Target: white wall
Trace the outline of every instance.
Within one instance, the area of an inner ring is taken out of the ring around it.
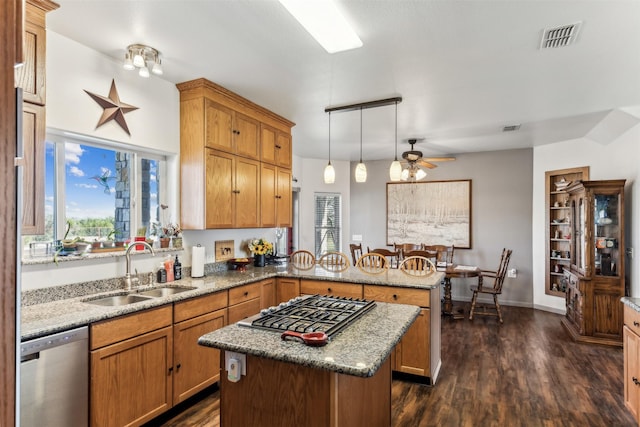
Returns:
[[[564,313],[565,303],[563,298],[545,295],[545,259],[546,255],[545,236],[545,200],[544,191],[546,171],[584,166],[590,166],[590,180],[626,179],[625,194],[625,233],[626,247],[640,248],[640,237],[638,226],[637,212],[640,212],[640,190],[636,184],[640,167],[640,124],[605,144],[597,143],[586,138],[576,139],[534,148],[533,187],[533,213],[532,236],[533,263],[534,303],[536,307],[556,310]],[[626,275],[631,296],[640,298],[640,282],[637,276],[639,258],[637,254],[633,259],[626,258]]]
[[[474,265],[488,269],[496,269],[503,246],[514,250],[509,267],[518,269],[518,277],[506,279],[501,302],[511,305],[533,306],[531,237],[532,183],[532,149],[514,150],[456,155],[456,161],[440,164],[438,168],[430,170],[426,180],[441,180],[472,179],[472,249],[455,250],[455,263]],[[362,234],[364,247],[384,247],[386,243],[386,183],[389,179],[388,170],[391,161],[367,162],[368,177],[366,183],[356,183],[353,178],[354,162],[351,166],[351,226],[348,239],[354,234]],[[468,285],[471,279],[454,280],[452,292],[454,299],[469,300],[471,295]]]

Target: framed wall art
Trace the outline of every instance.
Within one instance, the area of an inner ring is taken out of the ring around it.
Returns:
[[[431,245],[439,244],[453,245],[457,248],[471,248],[471,180],[456,180],[454,181],[438,181],[387,183],[387,244],[392,245],[396,243],[419,243]]]
[[[217,262],[226,260],[234,258],[235,249],[234,248],[234,240],[225,240],[223,241],[215,241],[215,261]]]

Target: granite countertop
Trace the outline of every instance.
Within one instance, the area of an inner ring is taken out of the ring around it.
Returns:
[[[621,298],[622,303],[628,306],[634,310],[638,312],[640,312],[640,298],[624,297]]]
[[[280,361],[362,377],[372,377],[383,363],[419,314],[420,310],[418,306],[377,302],[374,308],[332,338],[326,346],[320,347],[308,346],[297,340],[281,340],[280,333],[240,326],[233,324],[204,335],[197,340],[200,345],[272,359]]]
[[[245,272],[231,270],[212,273],[202,278],[188,278],[156,286],[195,287],[192,290],[160,298],[150,298],[146,301],[120,306],[101,306],[85,302],[98,296],[108,296],[129,293],[123,289],[106,292],[101,292],[88,286],[92,292],[50,301],[43,297],[42,303],[21,306],[20,336],[23,341],[89,324],[95,322],[120,316],[224,290],[273,277],[286,277],[380,285],[407,287],[427,289],[437,288],[440,284],[443,273],[439,272],[427,278],[414,278],[396,270],[390,270],[382,274],[374,275],[363,273],[359,269],[352,267],[343,272],[331,272],[321,267],[315,267],[309,270],[299,270],[291,266],[268,266],[264,268],[248,267]],[[46,292],[56,293],[57,288],[45,289],[41,290],[46,297]],[[74,289],[82,287],[76,285]],[[139,290],[150,289],[146,287]]]

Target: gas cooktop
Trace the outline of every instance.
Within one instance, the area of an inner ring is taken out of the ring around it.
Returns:
[[[317,295],[309,295],[294,298],[277,306],[262,310],[261,313],[238,322],[238,325],[266,330],[282,332],[287,331],[293,331],[302,333],[315,332],[324,332],[330,337],[343,329],[375,306],[375,302],[362,299]]]

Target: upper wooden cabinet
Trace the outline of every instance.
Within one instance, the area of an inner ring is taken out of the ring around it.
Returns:
[[[263,162],[261,168],[261,213],[260,218],[262,227],[290,227],[292,222],[292,200],[291,196],[292,186],[291,181],[292,179],[291,170],[279,167],[269,164]]]
[[[177,84],[180,93],[181,135],[181,226],[186,229],[266,227],[260,219],[263,197],[273,197],[279,210],[290,209],[291,192],[291,127],[295,124],[204,78]],[[284,168],[275,175],[274,191],[261,194],[261,166],[266,163]],[[291,213],[283,213],[283,226],[290,224]],[[286,187],[289,192],[282,198],[277,198]],[[286,175],[290,176],[288,182],[278,182]],[[266,150],[271,155],[265,156],[265,147],[273,147]]]
[[[45,109],[46,93],[45,77],[46,65],[46,24],[45,13],[57,9],[60,5],[48,0],[27,0],[26,4],[25,23],[23,34],[22,65],[15,70],[15,86],[22,88],[23,102],[22,126],[23,160],[22,223],[22,234],[29,235],[44,234],[44,219],[45,151],[46,113]]]

